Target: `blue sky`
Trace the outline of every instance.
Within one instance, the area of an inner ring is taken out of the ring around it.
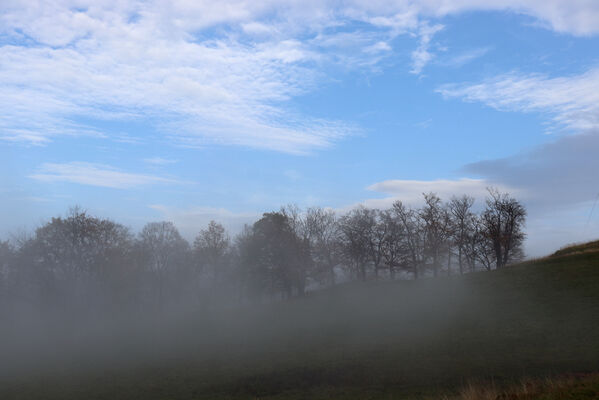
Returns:
[[[116,219],[136,229],[153,220],[171,219],[189,239],[211,219],[219,220],[233,231],[263,213],[287,204],[331,207],[341,212],[357,204],[385,208],[398,198],[417,206],[423,191],[436,191],[446,200],[453,194],[471,193],[482,206],[486,186],[496,186],[519,197],[529,208],[527,251],[538,256],[567,243],[599,237],[599,212],[590,214],[599,186],[599,3],[581,0],[478,1],[474,0],[370,1],[179,1],[165,2],[63,0],[54,2],[10,1],[0,4],[0,201],[1,237],[33,228],[50,217],[64,213],[70,205],[80,205],[95,214]]]

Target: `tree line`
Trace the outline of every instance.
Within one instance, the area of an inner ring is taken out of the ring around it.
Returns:
[[[523,258],[524,225],[527,210],[509,194],[490,189],[482,211],[474,212],[474,198],[464,195],[444,202],[434,193],[424,194],[423,206],[416,208],[397,201],[388,209],[380,210],[359,206],[341,215],[330,209],[315,207],[302,210],[296,206],[284,206],[278,211],[266,213],[257,221],[232,238],[221,224],[213,221],[199,231],[193,243],[186,242],[172,222],[150,222],[137,235],[122,224],[93,216],[75,207],[64,217],[53,218],[30,234],[0,243],[0,300],[5,304],[17,303],[80,308],[103,306],[150,308],[179,303],[205,305],[218,301],[228,303],[275,300],[305,295],[306,291],[334,285],[340,281],[382,279],[416,279],[500,268]]]

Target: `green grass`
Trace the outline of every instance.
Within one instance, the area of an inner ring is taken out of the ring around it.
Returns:
[[[125,339],[110,334],[110,348],[102,347],[101,355],[83,353],[63,361],[59,356],[35,374],[18,375],[0,382],[0,399],[282,399],[424,399],[457,396],[461,388],[469,381],[491,381],[500,386],[510,386],[525,377],[533,378],[599,371],[599,252],[577,250],[495,271],[417,281],[380,282],[344,285],[286,303],[249,309],[242,314],[225,313],[195,318],[189,317],[159,332],[148,328]],[[584,399],[585,386],[571,399]]]

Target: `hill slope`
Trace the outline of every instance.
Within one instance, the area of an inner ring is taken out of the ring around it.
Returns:
[[[426,280],[344,285],[291,302],[208,316],[188,316],[175,324],[120,334],[111,333],[97,339],[92,345],[102,349],[101,355],[83,349],[67,359],[54,358],[52,372],[15,376],[0,382],[0,398],[91,399],[238,399],[364,399],[423,398],[453,391],[471,379],[492,379],[501,385],[525,377],[544,376],[562,373],[599,371],[599,252],[572,251],[557,256],[524,263],[496,271]]]

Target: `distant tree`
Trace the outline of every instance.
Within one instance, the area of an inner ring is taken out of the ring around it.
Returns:
[[[406,234],[404,226],[392,210],[385,210],[380,213],[380,223],[385,225],[385,231],[386,233],[382,245],[382,251],[383,261],[389,271],[389,275],[391,279],[394,279],[398,268],[407,264],[405,262],[407,257]]]
[[[102,283],[109,286],[121,279],[122,275],[128,273],[126,269],[128,257],[131,250],[132,236],[127,228],[110,220],[97,218],[90,215],[78,208],[72,208],[65,218],[54,218],[48,223],[37,229],[33,238],[23,243],[20,253],[24,259],[37,266],[38,273],[44,281],[44,285],[60,291],[71,290],[79,291],[79,296],[91,290],[91,282]]]
[[[372,247],[371,239],[376,225],[376,214],[374,210],[359,206],[340,218],[339,225],[342,236],[344,252],[349,263],[355,273],[358,280],[366,281],[367,271],[368,262],[371,261]]]
[[[373,265],[375,276],[378,280],[379,275],[379,271],[384,264],[386,244],[390,226],[383,219],[382,212],[379,210],[373,210],[374,221],[368,236],[369,242],[369,258]]]
[[[447,244],[446,242],[448,234],[448,220],[446,211],[443,207],[441,200],[435,193],[424,193],[425,204],[421,209],[419,215],[423,222],[424,234],[426,238],[426,247],[427,253],[431,261],[434,277],[439,275],[441,253]]]
[[[459,273],[464,274],[464,261],[468,239],[468,235],[472,233],[474,226],[472,207],[474,203],[474,198],[466,195],[459,198],[453,197],[448,205],[452,220],[453,229],[452,234],[453,242],[457,250]]]
[[[304,214],[299,206],[295,204],[289,204],[280,208],[279,213],[283,215],[287,218],[288,224],[291,228],[297,237],[304,241],[309,241],[311,233],[308,224],[307,219],[307,215]]]
[[[219,280],[220,271],[225,265],[225,260],[230,244],[230,239],[224,227],[220,224],[214,221],[210,221],[207,228],[200,231],[194,242],[194,251],[199,262],[202,266],[211,269],[210,272],[215,282]]]
[[[37,229],[35,235],[35,243],[44,263],[51,268],[58,274],[68,275],[72,276],[86,274],[98,274],[102,272],[101,268],[108,265],[113,255],[127,251],[131,238],[129,231],[126,227],[111,221],[90,216],[84,211],[73,207],[66,218],[53,218],[51,222]]]
[[[260,291],[267,290],[273,294],[278,292],[288,298],[294,294],[303,295],[305,291],[306,279],[306,269],[310,259],[309,250],[304,241],[296,235],[287,216],[279,212],[264,213],[262,218],[252,226],[251,232],[247,232],[242,244],[242,257],[241,262],[245,264],[249,271],[248,278],[252,288]]]
[[[306,226],[309,232],[313,259],[316,265],[317,276],[324,276],[324,281],[330,285],[334,285],[336,277],[335,272],[335,267],[341,263],[342,254],[339,225],[334,211],[317,207],[307,209],[306,220]]]
[[[405,234],[405,252],[406,266],[412,271],[414,279],[418,279],[425,262],[425,257],[427,246],[427,236],[425,233],[424,224],[417,211],[407,207],[400,201],[393,202],[392,213],[402,227]]]
[[[318,270],[317,272],[313,256],[313,242],[314,240],[313,233],[310,229],[308,219],[308,214],[303,212],[300,207],[294,204],[290,204],[281,208],[279,212],[287,218],[288,223],[295,235],[301,242],[301,247],[305,250],[301,255],[304,261],[303,270],[305,275],[308,280],[313,279],[318,281]]]
[[[526,218],[526,210],[518,201],[507,193],[501,193],[496,189],[490,188],[488,197],[486,203],[486,207],[481,216],[481,220],[483,227],[483,233],[493,246],[496,268],[501,268],[511,262],[517,261],[523,257],[522,245],[525,238],[525,234],[523,230]]]
[[[492,270],[496,263],[496,256],[492,238],[487,233],[485,225],[481,216],[477,216],[474,220],[474,224],[472,232],[468,237],[469,241],[468,240],[467,256],[471,265],[471,271],[474,271],[478,264],[488,271]]]
[[[14,267],[15,255],[15,251],[12,245],[7,241],[0,241],[0,300],[5,293],[9,284],[9,278],[11,271]]]
[[[157,281],[157,301],[161,306],[164,301],[165,282],[169,274],[174,275],[175,269],[182,266],[186,258],[186,254],[189,248],[188,242],[184,240],[175,226],[172,222],[163,221],[159,222],[152,222],[145,225],[139,235],[139,245],[145,260],[145,267],[155,274]]]

